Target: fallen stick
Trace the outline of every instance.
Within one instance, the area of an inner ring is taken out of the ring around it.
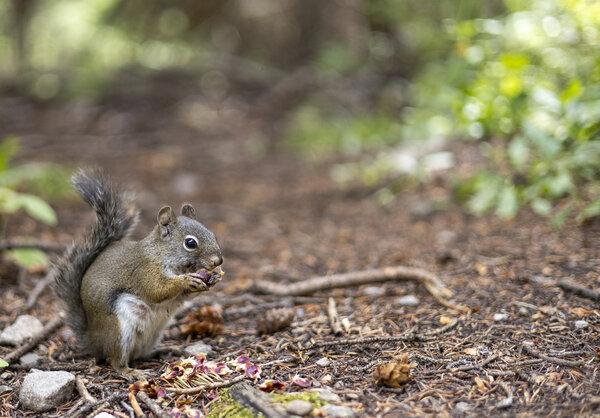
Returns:
[[[37,346],[37,345],[44,340],[58,328],[63,324],[63,317],[57,317],[50,322],[44,327],[40,333],[36,335],[28,342],[24,344],[20,347],[14,350],[2,358],[9,363],[12,361],[17,359]]]
[[[50,285],[54,280],[53,270],[50,270],[43,279],[37,282],[34,288],[31,292],[29,296],[25,307],[25,311],[30,310],[36,303],[39,297],[43,292],[49,284]]]
[[[331,328],[334,334],[338,335],[343,334],[343,330],[338,314],[335,301],[333,298],[329,297],[328,300],[328,308],[327,310]]]
[[[30,243],[22,241],[7,241],[3,242],[0,242],[0,251],[10,250],[15,249],[37,249],[46,252],[56,252],[58,253],[63,251],[67,248],[65,245],[49,242],[32,242]]]
[[[165,411],[155,402],[149,397],[147,393],[141,391],[137,393],[137,397],[147,406],[156,417],[163,418],[170,418],[171,415]]]
[[[76,387],[79,394],[87,403],[94,403],[98,401],[93,397],[91,395],[85,386],[85,385],[81,377],[77,376],[76,377]]]
[[[579,296],[594,300],[600,300],[600,293],[585,287],[575,284],[570,281],[566,280],[559,280],[555,282],[556,286],[564,290],[569,291]]]
[[[530,344],[522,343],[522,347],[524,351],[533,356],[562,366],[568,366],[570,367],[579,366],[583,364],[582,360],[571,361],[545,355],[534,350]]]
[[[444,301],[443,305],[464,310],[464,307],[453,304],[445,299],[453,296],[452,291],[446,287],[436,275],[423,269],[403,266],[394,266],[332,275],[316,277],[303,281],[286,285],[266,280],[255,280],[251,289],[261,293],[282,296],[297,296],[308,295],[319,291],[390,281],[415,281],[423,284],[427,291],[439,302]]]
[[[227,381],[219,382],[212,383],[194,387],[188,388],[165,388],[164,387],[165,391],[177,394],[184,394],[186,395],[200,393],[206,390],[225,387],[230,386],[243,380],[246,378],[246,375],[240,375]]]

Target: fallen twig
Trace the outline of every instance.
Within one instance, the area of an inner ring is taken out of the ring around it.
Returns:
[[[91,395],[85,386],[85,385],[81,377],[77,376],[75,381],[77,390],[80,396],[88,403],[95,403],[97,400],[93,397]]]
[[[559,280],[555,282],[556,286],[564,290],[570,291],[577,295],[594,300],[600,300],[600,293],[585,287],[575,284],[570,281],[566,280]]]
[[[130,403],[137,418],[141,418],[145,417],[145,415],[142,410],[140,406],[134,393],[133,392],[129,392],[128,394],[128,398]]]
[[[573,360],[575,361],[561,359],[555,357],[551,357],[535,351],[531,345],[523,342],[522,347],[524,351],[533,356],[562,366],[567,366],[572,367],[581,365],[584,362],[581,360]]]
[[[433,337],[454,328],[459,321],[455,320],[450,323],[438,329],[429,331],[424,334],[417,334],[410,332],[405,333],[404,335],[396,336],[379,336],[367,337],[347,338],[328,341],[319,341],[309,344],[308,348],[312,348],[327,347],[341,345],[364,344],[380,342],[412,341],[430,341],[434,339]]]
[[[331,328],[334,334],[339,335],[343,334],[343,330],[338,314],[335,301],[333,298],[329,297],[328,300],[328,308],[327,310]]]
[[[425,270],[417,268],[402,266],[394,266],[339,274],[328,276],[315,277],[304,281],[285,285],[264,280],[258,280],[254,282],[252,288],[258,292],[283,296],[298,296],[311,294],[318,291],[390,281],[416,281],[423,284],[427,291],[439,302],[454,309],[465,310],[463,306],[455,305],[445,299],[453,296],[452,291],[445,286],[436,275]]]
[[[150,398],[146,392],[141,391],[137,393],[137,397],[149,408],[154,415],[160,418],[170,418],[170,414],[165,411],[155,402]]]
[[[77,417],[86,416],[92,411],[96,411],[104,408],[111,403],[116,401],[120,401],[128,397],[127,393],[116,393],[104,399],[93,403],[87,404],[81,408],[68,415],[68,417]]]
[[[42,242],[8,241],[0,242],[0,251],[10,250],[15,249],[37,249],[46,252],[54,252],[58,253],[62,252],[66,249],[65,245],[49,242]]]
[[[448,367],[447,365],[447,369],[453,371],[466,371],[480,369],[499,358],[500,356],[496,354],[495,354],[480,362],[473,365],[472,365],[461,366],[456,368]]]
[[[245,379],[247,375],[240,375],[227,381],[221,382],[217,382],[190,388],[165,388],[166,391],[177,394],[184,394],[186,395],[200,393],[207,390],[218,388],[227,387],[239,382]]]
[[[28,297],[27,302],[25,308],[26,311],[31,309],[36,303],[39,297],[42,293],[47,287],[49,285],[53,282],[54,278],[53,270],[50,270],[42,280],[38,281]]]
[[[41,342],[44,340],[58,328],[63,324],[63,317],[57,317],[51,321],[44,327],[40,333],[35,336],[28,342],[3,357],[6,362],[10,362],[17,359],[37,346]]]

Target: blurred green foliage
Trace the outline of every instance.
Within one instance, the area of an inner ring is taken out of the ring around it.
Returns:
[[[600,3],[580,0],[505,0],[505,11],[493,17],[469,19],[441,19],[436,31],[436,42],[451,44],[448,55],[429,53],[431,58],[403,91],[402,99],[405,104],[396,113],[385,116],[371,112],[323,118],[324,108],[300,109],[290,135],[291,145],[305,144],[310,153],[318,144],[326,150],[328,145],[368,154],[373,145],[402,144],[408,141],[426,141],[436,137],[459,138],[480,142],[482,152],[488,163],[485,169],[474,175],[457,179],[457,196],[476,214],[492,212],[503,218],[513,218],[521,206],[526,205],[541,216],[554,215],[553,222],[558,225],[569,215],[581,221],[600,214]],[[379,187],[382,181],[403,168],[384,158],[367,155],[357,171],[357,164],[348,164],[367,185]],[[394,19],[393,14],[382,13],[382,19]],[[347,173],[339,167],[333,173]],[[347,181],[347,175],[336,175]]]
[[[224,99],[234,85],[225,73],[208,65],[216,57],[243,57],[240,72],[264,71],[267,88],[298,68],[309,68],[317,81],[285,110],[291,111],[283,141],[293,150],[311,158],[342,152],[356,161],[331,170],[340,182],[358,178],[376,192],[382,202],[389,202],[401,189],[389,181],[408,174],[418,181],[426,181],[430,169],[453,166],[447,155],[427,155],[428,144],[443,139],[463,139],[479,145],[487,165],[479,172],[456,179],[456,195],[475,214],[491,213],[510,219],[525,205],[542,216],[553,216],[556,224],[573,215],[580,221],[600,214],[600,2],[583,0],[342,0],[335,2],[291,0],[282,3],[265,0],[196,1],[122,0],[0,2],[0,84],[17,76],[31,95],[40,99],[73,98],[98,98],[120,70],[135,67],[142,76],[165,70],[188,68],[198,73],[199,85],[216,84]],[[5,175],[0,169],[0,185],[14,190],[14,184],[23,184],[35,167],[15,168]],[[22,4],[34,4],[25,25],[18,18]],[[423,150],[408,156],[402,149],[408,145]],[[49,190],[55,182],[42,183],[42,190]],[[266,88],[252,85],[249,90]]]
[[[69,192],[66,185],[67,174],[65,169],[52,164],[38,163],[23,164],[11,167],[10,161],[18,151],[19,147],[18,140],[12,136],[0,142],[0,218],[4,223],[17,212],[22,210],[36,220],[49,225],[55,225],[57,220],[53,209],[41,196],[48,198],[63,197]],[[39,266],[45,266],[49,263],[45,253],[34,249],[19,249],[5,252],[7,257],[26,267]]]

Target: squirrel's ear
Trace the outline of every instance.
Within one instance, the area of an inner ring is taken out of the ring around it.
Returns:
[[[165,237],[170,234],[172,227],[177,224],[177,218],[175,214],[170,206],[165,206],[160,209],[157,217],[158,223],[160,227],[162,236]]]
[[[194,209],[191,204],[184,204],[181,209],[181,213],[182,215],[195,220],[196,218],[196,213]]]

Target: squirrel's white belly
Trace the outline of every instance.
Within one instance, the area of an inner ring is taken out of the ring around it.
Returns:
[[[148,304],[136,296],[128,293],[124,293],[119,296],[115,305],[115,309],[119,322],[122,353],[121,364],[127,364],[131,360],[142,357],[150,353],[162,336],[162,332],[165,327],[172,316],[177,310],[185,299],[184,297],[177,297],[161,303],[153,304]]]

